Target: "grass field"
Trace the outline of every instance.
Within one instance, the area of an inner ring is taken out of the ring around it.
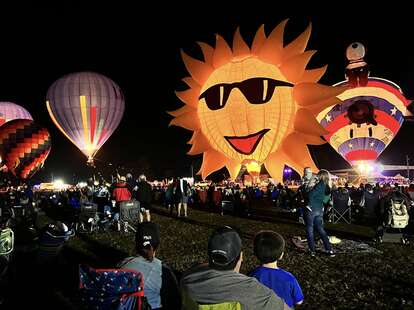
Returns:
[[[382,254],[338,254],[334,259],[319,254],[315,259],[297,250],[289,240],[294,235],[304,235],[304,226],[286,218],[264,217],[260,220],[235,217],[191,209],[188,218],[177,218],[169,216],[162,208],[156,208],[156,212],[153,216],[153,221],[161,225],[161,245],[156,255],[173,268],[179,277],[182,272],[194,263],[206,261],[206,250],[208,237],[213,229],[222,225],[229,225],[239,230],[243,241],[244,260],[241,271],[246,274],[257,264],[252,251],[252,241],[255,233],[262,229],[269,229],[279,232],[288,240],[285,256],[280,263],[281,267],[295,275],[302,287],[305,299],[302,309],[414,309],[414,245],[386,244],[374,245]],[[126,256],[134,254],[134,243],[132,234],[112,232],[97,233],[78,235],[67,244],[67,258],[74,263],[84,262],[96,267],[112,267],[120,260]],[[326,225],[331,234],[356,240],[369,240],[373,233],[372,229],[362,226],[338,224],[336,225]]]

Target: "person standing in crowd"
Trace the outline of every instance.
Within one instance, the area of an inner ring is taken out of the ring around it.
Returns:
[[[187,217],[187,206],[190,194],[190,187],[188,183],[184,178],[180,178],[179,180],[178,193],[179,201],[178,205],[177,216],[180,217],[181,212],[181,208],[183,205],[184,213],[184,217]]]
[[[127,173],[126,176],[126,182],[128,185],[128,186],[131,191],[132,198],[137,199],[137,181],[134,179],[132,174],[131,173]]]
[[[242,242],[238,233],[229,226],[225,226],[219,228],[213,232],[208,241],[208,254],[209,260],[208,264],[203,264],[195,266],[184,273],[181,280],[181,285],[184,309],[197,309],[199,305],[210,304],[210,305],[226,303],[233,305],[238,302],[244,310],[255,310],[260,309],[267,310],[289,309],[282,299],[275,294],[272,290],[261,284],[254,278],[239,273],[242,261],[243,261]]]
[[[303,224],[304,224],[304,213],[305,209],[306,209],[310,210],[308,193],[309,193],[318,182],[318,177],[314,176],[310,167],[305,167],[304,170],[304,174],[301,181],[301,185],[298,190],[297,194],[300,197],[296,199],[299,201],[298,211],[299,213],[299,222]]]
[[[170,182],[169,180],[164,189],[165,191],[165,205],[168,211],[169,209],[170,213],[171,215],[172,213],[173,205],[174,201],[173,197],[174,193],[174,179],[172,178]]]
[[[95,187],[94,202],[97,204],[98,208],[98,212],[102,214],[104,213],[105,206],[109,205],[109,192],[107,187],[105,186],[104,181],[101,181],[98,186]]]
[[[92,202],[93,200],[95,188],[94,180],[91,176],[87,181],[87,186],[85,188],[85,194],[89,202]]]
[[[326,195],[330,195],[330,185],[331,181],[329,171],[321,169],[317,175],[319,182],[310,190],[308,194],[309,202],[308,206],[304,209],[304,216],[306,228],[307,240],[311,256],[315,256],[315,251],[314,228],[317,230],[323,242],[326,252],[329,256],[334,257],[335,255],[333,251],[327,234],[324,229],[323,214],[324,216],[324,202]]]
[[[150,184],[146,181],[146,176],[143,174],[139,176],[139,181],[137,185],[137,198],[140,203],[140,207],[145,213],[146,217],[146,221],[149,222],[151,221],[151,214],[150,216],[152,197],[152,188]]]
[[[129,257],[123,260],[118,266],[120,268],[131,269],[143,274],[144,282],[144,291],[149,303],[153,309],[181,309],[181,296],[177,280],[171,269],[155,256],[160,243],[160,233],[158,224],[149,222],[138,224],[135,240],[135,246],[137,255],[134,257]]]
[[[318,184],[319,180],[318,178],[319,174],[315,176],[312,171],[313,170],[309,167],[305,167],[304,170],[304,174],[302,178],[301,184],[308,192],[311,190]]]
[[[118,222],[118,231],[120,228],[119,223],[119,219],[120,205],[122,202],[131,200],[132,195],[131,194],[131,190],[126,182],[126,180],[125,176],[120,176],[118,182],[113,186],[112,193],[112,197],[115,201],[115,205],[113,211],[115,215],[114,216],[114,220]]]
[[[278,267],[278,263],[282,258],[284,254],[285,244],[284,238],[279,234],[273,231],[261,231],[255,235],[253,245],[254,253],[260,262],[261,265],[253,270],[249,275],[255,278],[261,283],[274,291],[276,295],[281,297],[288,306],[292,308],[303,303],[304,297],[300,286],[296,278],[290,273]]]

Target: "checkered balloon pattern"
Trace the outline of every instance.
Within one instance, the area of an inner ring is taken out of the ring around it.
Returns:
[[[0,154],[7,167],[17,178],[24,179],[30,178],[32,176],[42,167],[44,162],[49,154],[51,147],[51,137],[47,129],[42,127],[30,120],[19,119],[11,121],[0,127]]]

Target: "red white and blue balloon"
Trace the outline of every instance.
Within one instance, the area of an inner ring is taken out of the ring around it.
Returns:
[[[323,136],[337,152],[353,166],[360,161],[375,161],[397,134],[404,120],[404,116],[411,101],[407,100],[403,94],[399,86],[388,80],[369,76],[367,85],[360,87],[350,88],[338,96],[344,102],[328,108],[319,114],[317,118],[320,123],[330,134]],[[347,86],[347,80],[334,85],[337,86]]]

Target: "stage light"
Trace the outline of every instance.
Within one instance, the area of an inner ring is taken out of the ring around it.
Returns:
[[[64,181],[60,179],[58,179],[54,181],[53,184],[55,189],[63,189],[64,185]]]
[[[80,182],[76,185],[80,188],[83,188],[87,186],[87,183],[85,182]]]
[[[361,162],[362,163],[359,163],[357,167],[358,167],[359,172],[361,173],[365,172],[366,168],[366,165],[365,164]]]

